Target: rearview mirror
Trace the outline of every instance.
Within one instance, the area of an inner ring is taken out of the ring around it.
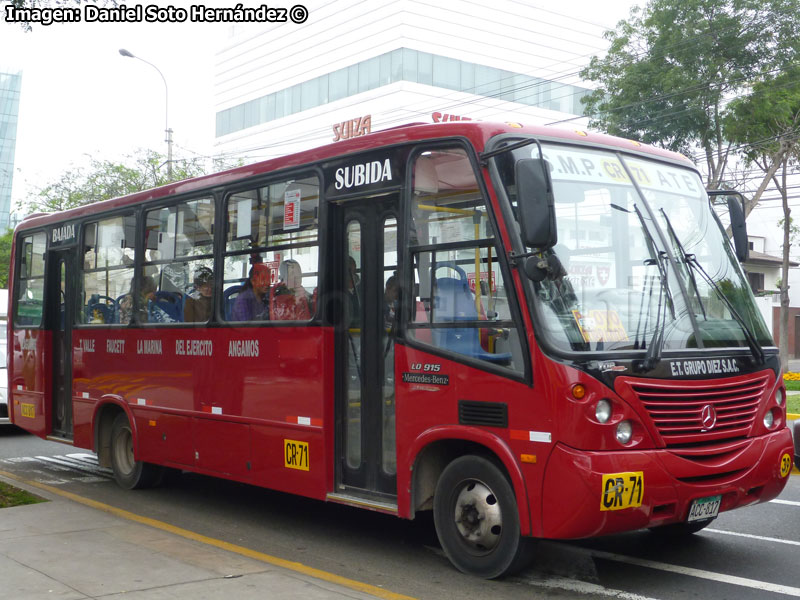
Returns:
[[[718,206],[723,200],[726,201],[729,218],[729,226],[733,241],[736,257],[741,262],[747,261],[749,256],[749,246],[746,227],[745,210],[745,200],[741,193],[733,191],[723,190],[709,190],[708,193],[713,206]]]
[[[522,239],[526,246],[541,250],[553,247],[557,242],[557,234],[552,183],[546,162],[542,159],[526,158],[515,162],[515,178]]]

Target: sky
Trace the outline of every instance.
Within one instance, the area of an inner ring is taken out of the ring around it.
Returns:
[[[212,78],[215,42],[224,35],[220,26],[204,24],[76,23],[33,26],[32,32],[23,32],[19,26],[0,20],[0,69],[23,70],[16,150],[12,206],[30,192],[42,187],[73,166],[86,165],[90,158],[118,160],[140,148],[151,148],[166,154],[165,132],[166,108],[164,82],[155,68],[139,60],[121,56],[118,49],[123,48],[154,65],[164,74],[169,94],[169,126],[174,132],[175,152],[190,157],[193,153],[208,154],[212,149],[214,122]]]
[[[165,85],[156,69],[141,61],[119,55],[120,47],[153,64],[163,73],[169,92],[168,122],[173,134],[176,156],[213,155],[214,127],[213,69],[215,49],[225,40],[228,25],[190,23],[71,23],[33,26],[32,32],[24,32],[17,24],[5,22],[5,0],[0,1],[0,70],[23,71],[23,77],[16,150],[12,207],[32,193],[57,179],[60,174],[71,168],[88,165],[89,158],[119,160],[143,147],[166,153],[165,128]],[[556,6],[546,2],[519,0],[523,3],[542,7],[550,20],[557,10],[567,27],[576,22],[597,24],[597,43],[602,46],[601,30],[628,16],[633,0],[569,0]],[[208,1],[205,6],[229,6],[235,3]],[[291,6],[294,2],[272,3],[268,6]],[[191,2],[171,1],[174,6],[187,6]],[[314,0],[306,3],[312,19]],[[159,0],[158,5],[167,6],[167,0]]]

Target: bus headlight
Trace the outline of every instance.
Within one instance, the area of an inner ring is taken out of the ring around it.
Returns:
[[[619,443],[623,445],[627,444],[631,441],[632,435],[632,426],[630,421],[625,420],[619,423],[616,430],[616,438]]]
[[[780,387],[776,389],[775,396],[775,401],[778,406],[781,407],[783,406],[785,399],[785,395],[782,389]]]
[[[605,399],[601,399],[596,406],[595,414],[597,421],[603,424],[606,423],[610,419],[612,411],[611,408],[611,403]]]
[[[773,414],[771,410],[770,410],[765,413],[763,422],[765,427],[768,429],[772,428],[774,424],[774,418]]]

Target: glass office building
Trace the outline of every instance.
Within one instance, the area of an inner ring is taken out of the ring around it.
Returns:
[[[307,110],[400,81],[414,82],[514,103],[577,115],[584,113],[581,98],[590,93],[589,89],[430,53],[406,48],[400,48],[320,76],[234,106],[216,113],[216,136],[218,137]]]
[[[574,20],[515,0],[493,0],[491,11],[483,3],[461,2],[453,6],[421,0],[374,0],[367,4],[358,0],[305,0],[310,18],[301,24],[282,23],[234,24],[219,41],[214,64],[214,130],[216,153],[250,162],[279,156],[353,136],[413,122],[440,122],[466,119],[586,127],[582,99],[591,91],[578,75],[600,40],[601,27],[577,27]]]
[[[15,155],[16,137],[19,108],[19,102],[22,76],[21,72],[14,73],[0,71],[0,235],[10,227],[11,197]]]

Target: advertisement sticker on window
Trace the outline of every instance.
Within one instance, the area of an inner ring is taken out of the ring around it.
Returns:
[[[288,230],[299,229],[300,225],[300,206],[301,194],[300,190],[291,190],[285,192],[284,215],[284,230]]]

